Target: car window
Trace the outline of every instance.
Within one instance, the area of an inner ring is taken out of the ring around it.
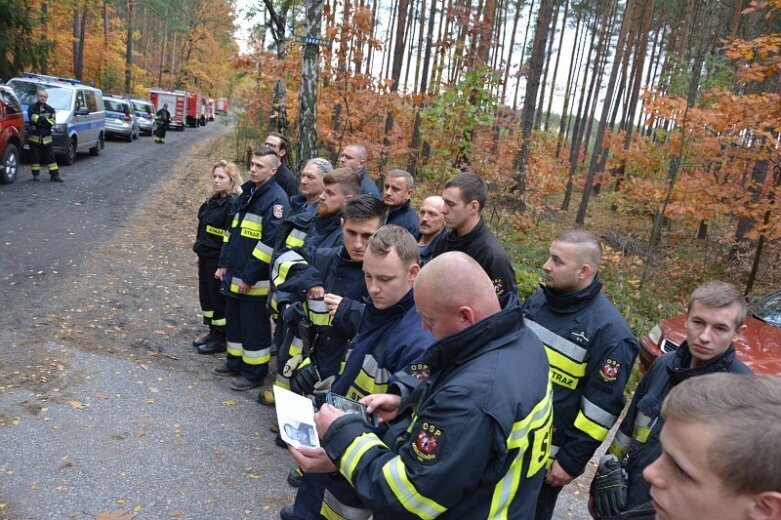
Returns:
[[[759,301],[755,308],[752,309],[753,314],[769,324],[777,327],[781,327],[781,291],[772,293]]]
[[[70,110],[74,93],[73,90],[58,87],[46,86],[46,89],[49,95],[47,102],[50,106],[56,110]]]
[[[125,113],[127,110],[127,105],[121,101],[106,99],[104,100],[105,109],[115,112]]]
[[[84,107],[86,107],[86,104],[83,91],[78,91],[76,95],[75,111],[76,110],[77,111]]]
[[[37,89],[37,85],[27,81],[18,81],[12,80],[9,84],[14,90],[21,103],[28,105],[37,101],[36,93]]]
[[[86,103],[90,113],[99,112],[97,97],[94,91],[87,90],[83,92],[86,98]]]
[[[10,115],[22,112],[21,106],[15,96],[14,96],[9,92],[5,90],[0,90],[0,94],[6,106],[6,111],[8,115]]]

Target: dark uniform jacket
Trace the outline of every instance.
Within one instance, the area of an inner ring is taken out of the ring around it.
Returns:
[[[360,185],[360,194],[366,194],[371,195],[380,200],[384,200],[377,185],[372,179],[367,176],[365,168],[364,168],[359,171]]]
[[[386,224],[394,224],[406,229],[414,236],[416,240],[419,238],[419,220],[416,212],[412,209],[410,200],[405,202],[405,203],[399,206],[389,208]]]
[[[550,373],[554,391],[554,431],[551,455],[568,474],[574,477],[580,475],[591,457],[619,416],[625,403],[623,391],[638,352],[638,343],[631,329],[619,312],[601,292],[602,285],[597,275],[593,282],[586,288],[573,294],[562,296],[557,295],[544,286],[527,300],[523,308],[524,320],[544,343],[551,367]]]
[[[266,297],[269,291],[269,280],[271,256],[273,249],[273,242],[276,231],[288,206],[288,198],[280,186],[270,180],[258,187],[250,180],[242,186],[243,192],[237,202],[236,213],[228,231],[229,235],[228,240],[223,246],[218,263],[218,267],[226,267],[227,271],[221,286],[221,292],[227,296],[242,299],[255,300]],[[238,294],[238,283],[243,280],[252,287],[247,294]]]
[[[272,273],[274,285],[278,287],[281,293],[292,295],[294,308],[285,313],[286,322],[295,331],[301,318],[306,316],[314,327],[315,340],[314,347],[319,372],[322,378],[337,374],[344,357],[348,342],[357,332],[362,320],[367,293],[361,262],[351,261],[345,247],[327,249],[309,248],[292,250],[281,255]],[[307,301],[307,291],[316,286],[324,286],[325,292],[339,295],[343,298],[334,316],[327,313],[323,300]],[[291,356],[299,353],[291,347]]]
[[[169,110],[162,108],[156,112],[156,118],[158,126],[161,126],[163,129],[167,130],[170,124],[171,116]]]
[[[332,386],[332,392],[357,400],[369,394],[386,392],[394,374],[407,368],[422,356],[427,348],[434,342],[433,335],[421,327],[420,316],[415,310],[413,294],[411,290],[395,305],[379,311],[369,302],[359,334],[350,342],[350,349],[344,371]],[[321,513],[327,517],[337,514],[346,520],[365,519],[370,515],[350,484],[340,475],[325,475],[307,474],[296,498],[295,515],[303,520],[319,520]]]
[[[434,252],[434,256],[451,251],[459,251],[468,255],[478,262],[486,272],[493,282],[503,308],[508,306],[511,299],[516,296],[517,290],[515,275],[511,262],[503,246],[487,227],[482,217],[473,230],[463,236],[459,237],[455,229],[449,230]]]
[[[31,137],[45,138],[50,138],[52,133],[52,129],[56,121],[56,112],[51,106],[46,103],[41,104],[37,101],[28,105],[28,118],[31,128]],[[35,140],[31,139],[31,142],[43,142],[40,140]],[[48,139],[45,144],[51,143],[51,139]]]
[[[664,421],[660,414],[662,403],[671,389],[681,382],[692,377],[719,372],[727,372],[739,374],[752,374],[751,370],[736,357],[735,349],[732,345],[722,354],[703,366],[690,368],[692,357],[687,343],[685,341],[676,351],[665,354],[654,363],[639,384],[626,415],[609,450],[620,459],[625,459],[624,466],[628,474],[629,494],[626,508],[630,509],[650,501],[650,485],[642,478],[642,471],[662,454],[659,437]]]
[[[198,212],[198,226],[196,240],[193,247],[193,251],[200,256],[212,258],[218,258],[222,247],[228,236],[227,231],[234,217],[237,197],[233,195],[223,197],[216,195],[203,202]]]
[[[311,225],[304,240],[304,247],[332,248],[343,245],[343,238],[341,224],[342,214],[341,212],[333,216],[327,217],[316,216]]]
[[[278,168],[272,179],[284,190],[289,197],[299,194],[299,184],[296,178],[283,162]]]
[[[418,245],[420,260],[419,265],[422,267],[432,259],[440,246],[440,242],[446,239],[447,235],[447,229],[443,228],[437,236],[427,245],[424,246]]]
[[[383,441],[365,428],[361,420],[354,416],[344,416],[336,420],[325,434],[323,446],[340,471],[352,484],[364,503],[371,507],[375,519],[425,518],[484,519],[491,518],[532,519],[538,493],[542,484],[549,447],[552,408],[548,364],[542,344],[522,323],[519,306],[512,306],[453,336],[440,340],[428,349],[421,360],[410,367],[417,377],[424,379],[402,404],[403,419],[410,404],[414,409],[413,422],[400,420],[390,428]]]

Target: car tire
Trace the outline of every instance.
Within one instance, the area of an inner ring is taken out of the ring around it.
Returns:
[[[100,152],[104,147],[104,135],[102,132],[99,136],[98,141],[95,146],[89,149],[89,153],[94,156],[99,156]]]
[[[63,165],[69,166],[73,164],[76,158],[77,142],[76,137],[71,137],[69,144],[68,149],[63,159]]]
[[[2,175],[0,175],[0,182],[7,184],[13,183],[16,179],[18,173],[20,158],[18,147],[13,143],[8,143],[2,155],[2,167],[3,165]]]

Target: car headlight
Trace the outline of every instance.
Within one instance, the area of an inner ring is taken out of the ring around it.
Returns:
[[[53,132],[60,133],[66,133],[66,125],[64,124],[55,124],[53,128]]]
[[[662,336],[662,332],[660,326],[656,325],[649,331],[647,335],[648,337],[654,345],[659,345]]]

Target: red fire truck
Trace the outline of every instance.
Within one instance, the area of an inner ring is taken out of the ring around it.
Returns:
[[[168,128],[183,131],[185,127],[185,109],[187,92],[181,91],[167,91],[154,88],[150,90],[149,99],[154,106],[156,111],[160,110],[164,104],[168,104],[168,109],[171,114],[171,120]]]

